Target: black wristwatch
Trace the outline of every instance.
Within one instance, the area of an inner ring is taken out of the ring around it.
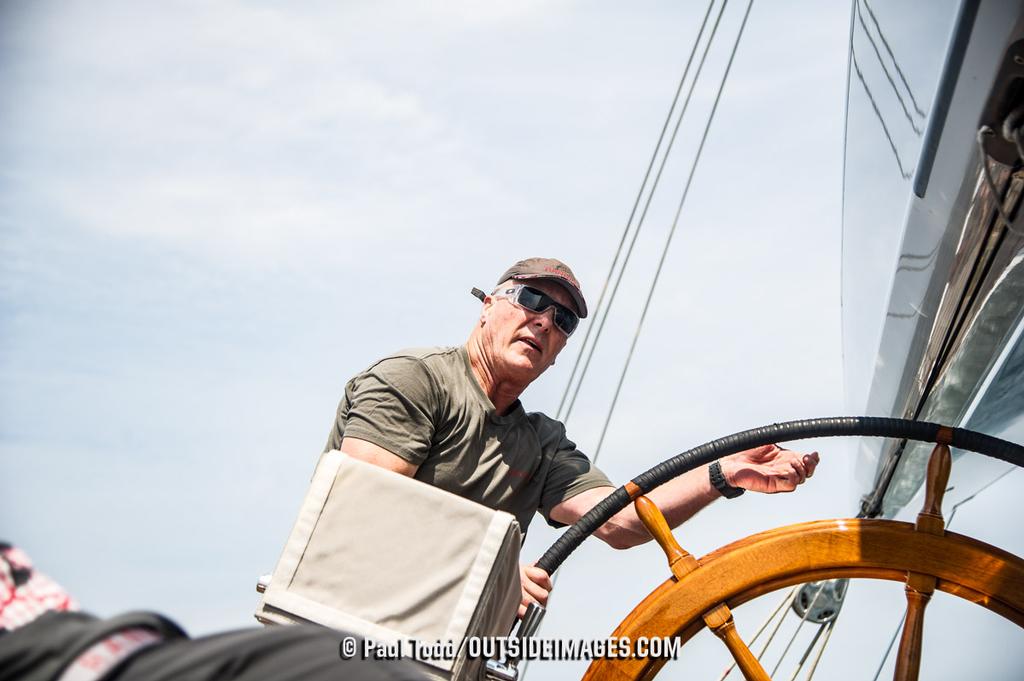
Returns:
[[[712,486],[721,493],[724,498],[731,499],[741,496],[746,490],[742,488],[735,487],[728,484],[722,471],[720,462],[716,460],[709,467],[709,475]]]

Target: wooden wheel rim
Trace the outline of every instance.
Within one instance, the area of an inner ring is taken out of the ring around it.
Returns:
[[[971,538],[947,532],[943,537],[915,531],[913,524],[885,520],[843,519],[802,523],[757,534],[712,552],[700,560],[701,566],[678,581],[671,577],[643,600],[621,623],[612,636],[629,638],[677,636],[685,642],[704,626],[702,615],[722,601],[732,608],[778,588],[806,582],[845,577],[906,581],[908,571],[936,576],[938,589],[982,605],[1024,628],[1024,561],[1010,553]],[[583,681],[603,681],[653,678],[664,664],[664,659],[596,659],[589,667]]]

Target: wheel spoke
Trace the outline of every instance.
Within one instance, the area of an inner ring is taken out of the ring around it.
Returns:
[[[782,612],[785,607],[790,604],[794,596],[799,590],[800,586],[794,586],[783,598],[770,616],[765,621],[760,628],[754,635],[750,641],[751,645],[755,643],[761,635],[778,616],[778,620],[763,645],[756,657],[761,660],[765,652],[775,636],[785,619],[785,614]],[[734,660],[726,669],[717,681],[723,681],[729,676],[736,665]]]
[[[893,677],[894,681],[917,681],[919,672],[922,649],[922,640],[925,608],[934,590],[935,578],[930,576],[911,573],[906,589],[907,610]]]
[[[670,569],[678,581],[699,567],[698,561],[681,547],[673,535],[665,517],[655,503],[645,496],[638,496],[634,501],[636,511],[647,529],[665,553]],[[747,681],[772,681],[736,630],[732,613],[725,603],[719,603],[703,615],[704,622],[726,645]]]
[[[699,566],[697,560],[689,553],[682,548],[675,538],[664,516],[655,503],[645,496],[639,496],[633,502],[638,515],[648,531],[666,554],[669,567],[676,579],[681,579]]]
[[[936,577],[928,574],[909,572],[906,587],[907,609],[894,674],[894,681],[917,681],[920,667],[925,609],[936,587]],[[948,445],[939,443],[933,450],[928,463],[925,500],[915,525],[915,531],[940,537],[945,535],[945,525],[941,507],[951,468],[951,456]]]
[[[740,636],[736,629],[732,613],[725,604],[720,604],[703,615],[704,622],[726,645],[747,681],[772,681],[760,663]]]

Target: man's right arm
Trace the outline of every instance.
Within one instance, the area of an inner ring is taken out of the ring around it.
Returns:
[[[410,477],[414,476],[418,469],[417,465],[408,462],[384,448],[367,441],[352,437],[345,437],[342,441],[340,451],[356,459],[379,466],[388,470]]]
[[[753,491],[765,493],[791,492],[813,474],[819,459],[818,453],[805,454],[779,448],[775,445],[766,445],[732,454],[719,460],[728,484]],[[663,513],[670,527],[675,528],[722,495],[711,485],[707,466],[702,466],[673,479],[647,494]],[[629,505],[596,530],[594,535],[616,549],[630,548],[650,540],[651,536],[637,514],[634,505]],[[615,489],[610,487],[600,487],[585,491],[553,507],[550,514],[553,519],[564,524],[573,524]]]

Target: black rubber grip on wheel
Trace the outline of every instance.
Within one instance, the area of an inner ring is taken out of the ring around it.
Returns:
[[[938,442],[941,429],[951,433],[950,444],[954,447],[979,453],[1024,467],[1024,448],[1020,445],[977,432],[959,428],[945,428],[939,424],[901,419],[874,417],[831,417],[786,422],[748,430],[709,442],[682,453],[650,469],[631,480],[644,494],[686,472],[720,458],[746,449],[778,442],[836,436],[862,436],[887,437],[927,442]],[[620,487],[572,525],[545,553],[535,564],[552,574],[576,548],[593,532],[632,501],[625,487]]]

